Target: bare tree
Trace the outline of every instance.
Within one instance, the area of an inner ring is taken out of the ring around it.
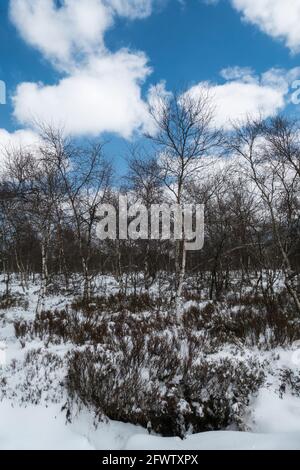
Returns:
[[[291,262],[291,250],[293,246],[290,235],[298,209],[298,203],[296,195],[299,190],[297,178],[297,171],[291,172],[285,163],[290,161],[280,149],[279,139],[274,139],[274,129],[267,127],[265,123],[248,119],[246,123],[235,128],[235,135],[230,144],[235,153],[245,162],[244,170],[260,201],[262,211],[267,211],[270,219],[270,225],[274,242],[281,257],[281,264],[287,289],[293,299],[297,309],[300,314],[300,301],[295,282],[295,274]],[[282,146],[286,145],[282,141]]]
[[[90,269],[90,263],[91,259],[93,238],[95,237],[95,225],[97,222],[97,212],[99,207],[108,197],[110,190],[110,185],[112,177],[112,167],[105,158],[103,151],[103,143],[92,144],[87,147],[81,147],[75,145],[64,137],[61,131],[53,129],[50,127],[44,127],[42,135],[44,145],[41,149],[43,156],[55,166],[61,178],[64,190],[66,207],[63,209],[70,212],[79,246],[79,250],[84,280],[84,286],[83,293],[85,301],[89,301],[91,297],[91,283],[92,277]]]
[[[17,228],[19,222],[17,216],[22,218],[22,214],[26,214],[28,223],[33,227],[37,235],[41,249],[41,287],[39,299],[38,308],[42,305],[43,301],[47,292],[47,288],[49,281],[48,262],[49,246],[51,231],[53,227],[53,206],[55,197],[59,197],[56,185],[56,179],[55,172],[47,163],[30,152],[15,151],[8,152],[8,158],[6,166],[6,172],[7,176],[10,180],[14,195],[13,203],[14,209],[10,206],[9,217],[12,224]],[[20,270],[24,271],[16,250],[16,260]]]
[[[181,206],[184,202],[187,185],[195,178],[201,178],[201,171],[210,163],[208,158],[219,153],[222,142],[222,133],[214,127],[214,111],[210,94],[208,90],[204,89],[200,91],[198,96],[192,96],[189,92],[162,94],[158,88],[157,92],[152,101],[150,112],[154,122],[155,130],[148,138],[154,143],[157,153],[157,159],[160,177],[172,199]],[[186,268],[186,254],[185,233],[182,240],[176,241],[175,254],[175,287],[176,293],[175,298],[178,311],[184,281]]]
[[[130,156],[128,160],[128,172],[126,176],[126,181],[128,188],[133,194],[136,201],[140,201],[147,209],[150,221],[151,207],[154,204],[160,204],[163,199],[163,190],[161,181],[159,177],[159,170],[156,159],[148,156],[144,149],[139,148],[135,146],[130,149]],[[145,244],[144,257],[145,286],[147,291],[155,280],[158,267],[158,262],[157,255],[159,254],[157,241],[151,240],[150,237],[143,243],[143,247]]]

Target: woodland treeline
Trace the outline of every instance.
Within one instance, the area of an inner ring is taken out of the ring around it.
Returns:
[[[127,173],[120,182],[112,165],[105,155],[106,149],[102,142],[84,144],[64,135],[63,131],[44,125],[40,125],[38,142],[34,146],[19,148],[6,147],[3,151],[1,170],[0,198],[1,270],[5,275],[8,296],[12,274],[17,272],[22,286],[26,290],[30,276],[40,274],[42,292],[45,296],[58,274],[66,289],[70,289],[70,280],[75,273],[82,274],[84,298],[89,299],[94,295],[93,280],[100,274],[112,273],[124,287],[127,277],[139,287],[147,290],[162,278],[169,280],[174,300],[178,302],[184,292],[186,279],[193,277],[206,286],[210,300],[219,300],[230,289],[237,274],[245,284],[255,278],[256,288],[266,296],[274,294],[279,277],[296,309],[300,314],[300,244],[299,240],[300,134],[300,124],[285,116],[268,119],[250,119],[233,124],[229,131],[221,131],[214,126],[214,111],[209,93],[205,91],[195,99],[186,94],[162,96],[158,93],[150,109],[155,131],[145,137],[146,145],[130,147]],[[133,202],[139,200],[150,210],[151,204],[167,202],[205,204],[205,246],[200,252],[186,252],[183,241],[128,240],[102,241],[96,237],[97,210],[101,204],[108,202],[117,206],[120,193],[129,194]]]

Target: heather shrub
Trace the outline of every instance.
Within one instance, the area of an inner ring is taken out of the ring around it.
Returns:
[[[250,398],[257,390],[264,380],[263,370],[258,363],[232,359],[216,359],[201,357],[182,357],[179,346],[174,340],[169,342],[166,337],[160,339],[160,345],[153,340],[138,348],[134,341],[128,341],[122,351],[107,350],[101,346],[73,352],[69,357],[66,383],[69,395],[72,400],[93,408],[98,415],[122,421],[141,425],[165,436],[185,436],[187,432],[196,432],[223,429],[230,425],[242,426],[242,419]]]
[[[252,304],[248,296],[242,304],[234,303],[208,303],[205,307],[201,308],[194,306],[184,312],[183,321],[186,328],[196,331],[206,332],[212,344],[220,345],[225,343],[236,344],[251,347],[257,347],[264,350],[270,350],[278,346],[287,346],[295,341],[300,339],[300,321],[298,316],[293,309],[281,307],[279,303],[274,303],[271,308],[267,307],[263,301],[252,299]]]
[[[15,321],[15,332],[20,341],[36,338],[40,339],[47,345],[52,344],[68,343],[73,346],[67,357],[67,374],[63,381],[68,393],[70,406],[75,403],[83,404],[94,410],[98,416],[138,424],[166,436],[178,435],[183,436],[190,432],[224,429],[230,425],[243,429],[244,418],[250,399],[264,382],[266,364],[244,356],[245,347],[268,350],[278,346],[285,346],[300,338],[300,323],[291,309],[283,310],[279,301],[269,308],[260,297],[245,296],[240,302],[234,299],[224,302],[208,302],[199,304],[193,300],[191,306],[183,311],[181,322],[172,309],[160,310],[155,300],[149,294],[136,296],[117,294],[109,297],[98,297],[88,307],[79,300],[70,307],[63,310],[46,311],[37,315],[33,321]],[[286,372],[282,377],[282,384],[298,393],[298,378]],[[224,350],[224,345],[228,345],[228,354],[219,356],[219,352]]]

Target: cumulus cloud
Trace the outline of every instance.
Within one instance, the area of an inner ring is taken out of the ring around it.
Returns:
[[[10,0],[10,17],[22,37],[27,43],[36,48],[47,58],[60,68],[67,69],[81,58],[91,54],[98,54],[105,50],[104,39],[104,34],[113,24],[115,15],[123,16],[132,19],[145,17],[151,14],[152,0],[87,0],[83,1],[73,0],[62,0],[60,7],[55,0]]]
[[[112,16],[110,10],[106,8],[102,1],[96,0],[87,0],[83,3],[76,0],[66,0],[61,7],[57,7],[56,1],[51,0],[10,0],[10,17],[23,39],[30,45],[36,48],[48,59],[62,68],[69,68],[71,64],[75,59],[78,54],[91,54],[96,48],[100,51],[104,49],[103,36],[105,31],[112,23]]]
[[[28,129],[18,130],[11,133],[4,129],[0,129],[0,140],[1,144],[0,148],[3,153],[3,149],[15,148],[19,148],[30,147],[39,143],[39,138],[37,134],[33,131]]]
[[[209,87],[216,112],[215,124],[226,129],[230,129],[233,122],[241,120],[248,116],[258,117],[259,115],[265,118],[276,115],[280,110],[284,108],[289,100],[289,92],[290,86],[295,79],[300,76],[300,68],[295,68],[289,71],[278,69],[272,69],[259,76],[254,75],[251,69],[234,67],[222,71],[221,74],[227,81],[222,84],[214,84],[201,82],[190,89],[189,92],[195,98],[204,87]]]
[[[283,40],[288,47],[294,52],[300,52],[300,30],[299,26],[300,18],[300,0],[231,0],[233,7],[242,14],[245,20],[259,27],[264,32],[274,38]]]
[[[34,152],[37,150],[41,142],[39,136],[33,131],[29,129],[18,130],[11,133],[4,129],[0,129],[0,175],[3,170],[4,166],[4,162],[7,156],[10,152],[17,151],[21,149],[27,149]]]
[[[95,135],[105,132],[115,132],[126,138],[130,137],[133,131],[138,129],[147,123],[148,117],[146,103],[142,100],[140,83],[149,73],[146,57],[142,54],[132,54],[125,49],[115,54],[99,58],[93,58],[87,68],[75,70],[72,75],[62,79],[57,85],[51,86],[33,83],[23,83],[19,85],[13,99],[15,116],[21,124],[29,125],[34,116],[40,121],[57,124],[64,127],[69,134],[78,135]]]
[[[146,104],[142,97],[141,86],[151,71],[147,63],[147,59],[144,53],[125,50],[112,53],[106,48],[104,36],[108,28],[112,26],[116,15],[126,17],[130,19],[143,18],[151,14],[153,3],[158,0],[65,0],[58,4],[56,0],[10,0],[10,17],[25,41],[40,51],[63,75],[54,86],[41,83],[20,83],[13,98],[14,115],[22,125],[29,125],[33,118],[64,127],[72,135],[95,135],[105,132],[115,132],[126,138],[130,137],[133,132],[146,125],[147,121]]]

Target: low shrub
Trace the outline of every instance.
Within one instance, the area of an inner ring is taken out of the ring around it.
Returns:
[[[99,297],[88,307],[79,301],[64,310],[47,311],[37,315],[33,321],[15,322],[15,334],[21,340],[38,337],[47,344],[65,342],[76,346],[67,356],[67,376],[65,382],[71,403],[77,402],[93,408],[100,416],[141,425],[165,436],[184,435],[188,433],[224,429],[229,425],[243,428],[243,418],[251,396],[255,393],[264,381],[265,364],[258,361],[243,358],[243,350],[250,347],[265,349],[288,345],[300,338],[300,323],[290,308],[282,309],[279,303],[271,309],[257,298],[251,300],[249,296],[240,304],[233,301],[218,303],[207,302],[201,306],[196,303],[183,312],[181,323],[173,310],[161,311],[155,308],[155,301],[148,294],[139,297],[118,295],[107,297]],[[298,393],[299,384],[296,376],[282,373],[282,391],[284,386],[292,388],[294,393]],[[229,344],[228,357],[224,357],[224,344]]]
[[[139,313],[148,310],[154,310],[157,301],[147,293],[133,293],[127,295],[119,291],[118,293],[107,296],[100,296],[92,298],[89,302],[82,298],[81,297],[72,303],[72,309],[88,314],[95,312],[102,312],[106,311],[111,313],[115,312],[123,312],[127,311],[133,313]]]
[[[64,378],[65,372],[63,359],[59,355],[45,351],[41,349],[32,349],[25,356],[24,361],[13,361],[5,367],[5,376],[1,378],[1,367],[0,370],[0,401],[4,399],[14,400],[17,404],[28,406],[29,403],[36,405],[42,402],[47,403],[59,403],[63,400],[65,391],[64,384]]]
[[[220,345],[225,343],[238,344],[250,347],[257,347],[264,350],[270,350],[278,346],[287,346],[300,339],[300,321],[295,312],[287,307],[284,309],[275,303],[272,309],[266,308],[262,302],[260,305],[247,303],[244,305],[235,305],[234,307],[227,304],[221,303],[214,304],[208,303],[205,307],[201,308],[194,306],[184,312],[183,318],[183,322],[186,328],[198,331],[206,332],[212,344]]]
[[[280,383],[279,392],[281,396],[282,397],[285,393],[289,392],[290,393],[294,396],[300,397],[300,371],[297,372],[297,373],[289,368],[283,368],[280,372]]]
[[[7,310],[11,308],[22,306],[26,311],[28,307],[28,301],[24,300],[23,296],[17,295],[11,295],[13,294],[5,295],[5,294],[0,296],[0,310]]]
[[[18,320],[14,322],[15,334],[18,339],[26,338],[31,339],[37,337],[47,343],[58,344],[70,341],[77,345],[82,345],[89,341],[94,342],[101,342],[102,337],[105,332],[105,324],[99,323],[97,314],[93,319],[87,319],[81,316],[77,311],[65,309],[64,310],[44,311],[36,315],[34,321],[20,321]]]
[[[258,363],[229,359],[214,359],[200,358],[191,361],[186,358],[182,358],[178,349],[174,349],[174,342],[169,342],[165,339],[154,347],[148,343],[145,348],[128,346],[122,351],[116,352],[98,347],[73,352],[69,358],[67,378],[66,382],[70,398],[94,409],[100,415],[104,415],[112,419],[141,425],[165,436],[184,436],[189,432],[198,432],[223,429],[230,425],[242,426],[242,418],[251,395],[255,393],[264,380],[264,374]]]

